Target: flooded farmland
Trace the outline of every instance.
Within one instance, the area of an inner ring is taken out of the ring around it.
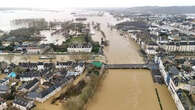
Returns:
[[[167,88],[165,86],[153,83],[152,78],[150,71],[146,70],[109,70],[108,74],[107,74],[105,79],[101,83],[96,92],[95,96],[90,101],[87,106],[88,110],[160,110],[160,108],[157,97],[155,92],[155,88],[157,88],[162,105],[163,109],[166,110],[176,110],[176,107],[169,93]],[[132,41],[127,38],[120,36],[119,32],[115,31],[117,30],[112,31],[108,28],[107,27],[105,23],[112,21],[114,21],[114,19],[108,15],[107,14],[105,19],[104,17],[100,18],[95,18],[93,19],[98,19],[101,23],[101,27],[102,29],[105,33],[109,40],[109,47],[106,47],[104,50],[106,56],[109,64],[127,64],[129,63],[133,64],[137,63],[139,64],[144,63],[143,59],[139,54],[139,47]]]

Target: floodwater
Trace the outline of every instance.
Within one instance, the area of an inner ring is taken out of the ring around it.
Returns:
[[[44,39],[39,43],[42,44],[47,44],[52,43],[56,45],[60,45],[65,41],[66,41],[65,37],[60,33],[59,34],[51,35],[53,31],[54,32],[56,31],[48,30],[44,30],[40,32],[41,36],[45,37],[45,39]]]
[[[159,94],[163,109],[166,110],[176,110],[176,107],[168,91],[168,90],[165,86],[153,83],[152,78],[150,71],[146,70],[109,70],[109,72],[104,80],[100,85],[94,97],[90,101],[87,106],[87,110],[160,110],[160,108],[155,90],[156,87]],[[139,54],[139,47],[132,41],[122,36],[115,30],[111,31],[106,24],[108,21],[111,25],[115,20],[110,16],[106,14],[103,18],[98,17],[94,18],[90,18],[90,20],[99,21],[102,29],[105,33],[109,40],[109,46],[104,49],[105,54],[108,60],[107,62],[110,64],[127,64],[129,63],[133,64],[137,63],[139,64],[144,63],[143,58]],[[99,32],[95,32],[98,34],[92,37],[100,37]],[[99,38],[92,38],[96,40],[99,40]]]
[[[18,28],[18,27],[12,25],[11,21],[15,19],[19,19],[32,18],[44,18],[48,21],[63,21],[72,20],[73,18],[73,17],[70,13],[75,10],[71,9],[65,9],[67,10],[59,11],[47,11],[31,10],[0,10],[0,30],[6,31],[10,31],[10,30]]]

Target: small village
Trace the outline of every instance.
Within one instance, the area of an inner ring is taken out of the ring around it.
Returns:
[[[22,25],[28,25],[28,28],[21,28],[14,30],[9,33],[1,33],[1,55],[14,55],[39,56],[39,61],[34,61],[27,58],[27,62],[12,62],[11,60],[7,62],[1,62],[1,69],[0,92],[0,109],[2,110],[6,109],[15,110],[17,109],[22,110],[28,110],[36,108],[37,103],[43,103],[58,93],[62,93],[56,98],[52,98],[52,103],[55,103],[57,101],[66,100],[73,97],[72,94],[82,95],[93,90],[96,86],[95,82],[98,78],[99,74],[103,72],[102,63],[94,59],[91,61],[89,61],[92,55],[103,55],[102,51],[103,45],[93,41],[91,37],[92,33],[90,31],[90,25],[85,23],[87,19],[85,18],[77,18],[73,21],[61,22],[54,22],[48,23],[42,19],[27,19],[15,20],[14,23],[18,25],[22,23]],[[56,60],[55,55],[70,55],[70,60]],[[29,35],[29,30],[31,35],[32,34],[30,39],[25,39],[21,36],[25,36]],[[99,24],[93,24],[93,28],[98,30]],[[36,27],[35,25],[31,26],[31,21],[37,23]],[[90,92],[88,95],[82,98],[86,98],[90,96]],[[36,28],[36,31],[32,30],[32,28]],[[81,91],[84,87],[86,91]],[[69,104],[71,108],[74,105]],[[48,35],[49,32],[49,37],[44,35]],[[93,82],[89,81],[93,79]],[[52,37],[55,39],[50,39]],[[45,34],[43,33],[48,32]]]

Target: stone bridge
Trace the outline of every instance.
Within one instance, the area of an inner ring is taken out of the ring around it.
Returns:
[[[107,69],[150,69],[151,67],[151,65],[147,64],[106,64],[105,67]]]

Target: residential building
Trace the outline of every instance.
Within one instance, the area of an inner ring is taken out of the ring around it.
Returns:
[[[10,88],[6,85],[0,85],[0,94],[5,94],[10,92]]]
[[[6,47],[10,45],[12,42],[8,41],[4,41],[3,40],[2,45]]]
[[[9,78],[5,78],[1,80],[0,81],[0,85],[7,85],[9,82]]]
[[[21,110],[27,110],[31,109],[34,105],[34,102],[20,97],[16,97],[13,102],[13,106]]]
[[[25,83],[25,85],[22,89],[23,92],[29,92],[33,90],[34,88],[38,86],[39,82],[39,80],[37,79],[35,79],[31,81]]]
[[[175,51],[180,52],[195,52],[195,42],[170,42],[167,44],[162,44],[162,46],[160,46],[168,52],[177,52]]]
[[[68,62],[58,62],[56,63],[56,67],[57,69],[66,68],[72,67],[75,63],[71,61],[66,61]]]
[[[69,52],[85,52],[90,53],[92,50],[92,45],[90,44],[75,44],[70,46],[67,48],[68,53]]]
[[[31,81],[35,79],[40,79],[41,75],[38,71],[29,71],[31,72],[26,72],[22,73],[19,75],[20,79],[20,81]]]

